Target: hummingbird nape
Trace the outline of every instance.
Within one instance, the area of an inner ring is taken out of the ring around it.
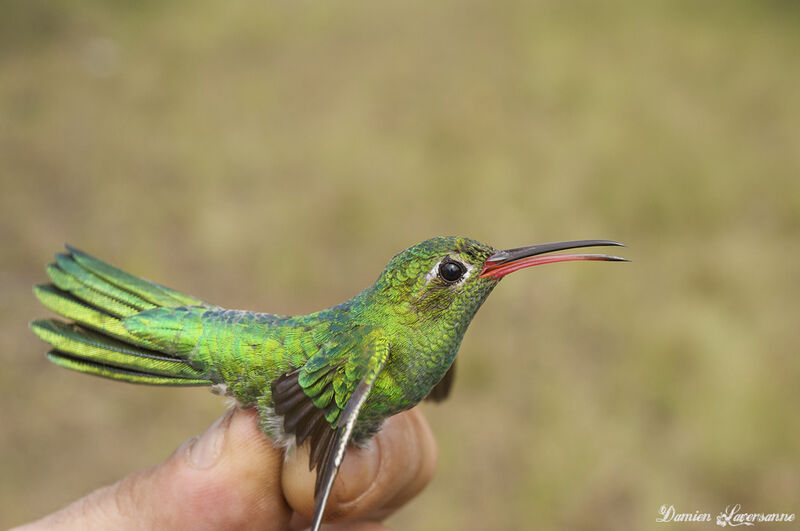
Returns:
[[[34,293],[45,306],[68,320],[46,319],[33,321],[30,328],[53,348],[46,356],[55,364],[81,372],[132,383],[180,386],[217,386],[244,408],[257,407],[263,431],[282,447],[310,444],[310,468],[317,470],[312,530],[317,530],[348,444],[365,440],[377,432],[385,418],[410,408],[426,398],[439,401],[448,395],[455,369],[454,361],[465,332],[475,313],[502,278],[514,271],[540,264],[574,260],[625,261],[620,257],[596,254],[546,254],[574,248],[623,245],[609,240],[581,240],[498,250],[470,239],[438,236],[411,247],[393,257],[373,285],[341,304],[306,315],[287,316],[227,309],[131,275],[70,246],[45,269],[52,283],[34,286]]]

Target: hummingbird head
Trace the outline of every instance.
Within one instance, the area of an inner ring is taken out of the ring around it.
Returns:
[[[391,303],[389,307],[408,322],[423,324],[427,323],[455,327],[463,332],[476,312],[492,290],[504,276],[514,271],[540,264],[574,260],[626,261],[620,257],[595,254],[544,254],[562,250],[593,246],[619,246],[623,244],[608,240],[586,240],[552,243],[502,250],[470,239],[457,237],[437,237],[425,241],[409,248],[393,257],[382,273],[375,285],[377,295]]]

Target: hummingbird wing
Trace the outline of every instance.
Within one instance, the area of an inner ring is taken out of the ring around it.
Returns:
[[[283,416],[283,427],[286,432],[295,434],[298,446],[308,437],[311,443],[310,468],[317,467],[317,478],[315,488],[315,508],[312,530],[317,530],[321,524],[323,513],[335,479],[362,408],[388,358],[389,342],[382,329],[371,326],[360,326],[339,334],[327,344],[302,367],[283,375],[272,383],[272,395],[276,413]]]
[[[441,380],[433,388],[426,398],[426,400],[430,400],[434,402],[439,402],[445,400],[449,395],[455,376],[456,361],[454,360],[450,367]]]

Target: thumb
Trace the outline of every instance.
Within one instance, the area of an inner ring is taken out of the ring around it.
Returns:
[[[186,441],[163,464],[131,475],[113,485],[99,489],[60,511],[20,529],[85,529],[89,528],[126,529],[140,528],[244,529],[281,530],[287,527],[291,513],[281,491],[281,468],[283,456],[259,430],[255,412],[233,409],[215,421],[204,434]]]

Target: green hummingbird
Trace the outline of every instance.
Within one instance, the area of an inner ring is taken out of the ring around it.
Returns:
[[[137,277],[71,247],[45,268],[52,283],[35,286],[34,293],[44,306],[69,320],[43,319],[29,324],[37,336],[54,347],[46,356],[52,362],[68,369],[132,383],[179,386],[211,386],[214,391],[234,398],[242,408],[257,407],[262,431],[286,449],[310,442],[310,470],[317,469],[313,531],[319,529],[329,494],[348,445],[361,443],[378,431],[383,420],[429,398],[439,402],[447,396],[453,380],[455,358],[466,329],[482,303],[506,274],[534,265],[573,260],[626,261],[620,257],[598,254],[548,254],[555,251],[594,246],[618,246],[623,244],[608,240],[569,241],[500,250],[464,237],[436,237],[408,248],[392,258],[373,285],[341,304],[308,315],[287,316],[227,309]]]

